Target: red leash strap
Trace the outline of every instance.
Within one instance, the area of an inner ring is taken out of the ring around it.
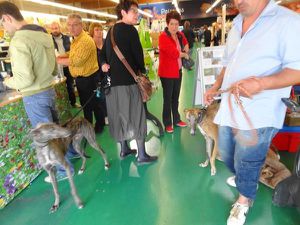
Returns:
[[[236,102],[236,103],[242,112],[244,117],[246,121],[249,126],[251,134],[251,137],[249,138],[246,137],[241,134],[238,129],[233,128],[233,132],[237,140],[238,141],[242,144],[246,146],[252,146],[256,145],[258,141],[258,137],[257,130],[255,129],[251,120],[244,108],[241,100],[240,99],[240,94],[239,94],[241,87],[237,84],[236,86],[229,88],[225,90],[220,90],[216,92],[216,96],[226,92],[229,92],[228,99],[228,103],[230,114],[231,117],[234,125],[234,127],[238,127],[235,116],[233,112],[233,108],[231,98],[232,94],[233,95]],[[250,94],[247,96],[251,98]],[[243,92],[247,93],[244,89]]]

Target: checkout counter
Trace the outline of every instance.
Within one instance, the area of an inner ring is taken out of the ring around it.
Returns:
[[[23,105],[22,96],[14,90],[5,89],[2,84],[2,89],[0,89],[0,209],[4,207],[17,195],[25,188],[40,174],[41,170],[38,165],[36,158],[35,150],[32,146],[32,143],[27,134],[31,126]],[[66,121],[72,117],[70,109],[71,109],[68,98],[68,94],[66,89],[65,78],[63,79],[55,80],[53,83],[56,93],[56,106],[59,118],[62,123]],[[9,73],[9,61],[3,61],[8,59],[5,57],[1,57],[1,73],[5,72]],[[0,79],[0,88],[2,83]]]

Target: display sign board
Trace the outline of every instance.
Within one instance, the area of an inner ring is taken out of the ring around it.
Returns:
[[[222,69],[222,58],[224,53],[225,47],[226,46],[217,46],[215,47],[206,47],[197,49],[196,72],[196,77],[194,98],[193,102],[195,106],[204,106],[204,95],[205,91],[211,87],[214,83],[216,79],[216,78],[220,73]]]
[[[212,0],[187,0],[183,1],[179,1],[178,6],[183,20],[188,19],[193,19],[213,17],[222,16],[222,5],[226,4],[227,8],[227,15],[237,15],[238,11],[235,6],[232,0],[224,0],[210,11],[209,13],[206,13],[206,10],[212,6],[213,2]],[[176,10],[174,6],[171,2],[162,2],[158,3],[139,4],[140,9],[153,15],[153,19],[164,19],[166,14],[172,10]]]

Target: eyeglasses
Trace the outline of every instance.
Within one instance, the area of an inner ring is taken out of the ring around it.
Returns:
[[[130,8],[129,11],[131,11],[136,14],[138,14],[138,9],[136,8]]]

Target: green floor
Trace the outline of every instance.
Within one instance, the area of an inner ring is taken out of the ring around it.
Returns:
[[[210,177],[210,168],[199,168],[198,163],[205,159],[204,140],[198,132],[196,136],[190,136],[188,128],[175,128],[174,134],[165,134],[162,138],[157,138],[158,130],[149,122],[149,133],[146,146],[148,152],[159,156],[158,162],[151,165],[137,166],[134,156],[121,161],[119,157],[119,147],[110,136],[106,126],[104,133],[98,136],[98,140],[107,153],[112,166],[108,171],[104,170],[103,162],[98,154],[89,147],[86,152],[93,158],[88,160],[86,172],[82,175],[78,175],[74,177],[78,192],[85,204],[82,210],[77,209],[70,194],[68,181],[59,182],[59,190],[61,194],[61,205],[57,212],[49,214],[49,209],[54,200],[51,186],[43,181],[46,174],[42,173],[35,181],[5,208],[0,211],[0,225],[150,225],[225,225],[230,208],[237,195],[235,188],[228,187],[225,182],[230,174],[222,162],[217,162],[217,173],[215,177]],[[292,208],[281,208],[273,206],[271,201],[272,190],[267,187],[260,185],[254,206],[248,214],[246,225],[300,225],[300,210]],[[194,71],[184,72],[182,90],[180,98],[180,113],[184,108],[192,106],[194,83]],[[160,119],[162,106],[162,93],[159,89],[148,105],[149,110]],[[294,154],[282,152],[283,161],[291,168]],[[80,168],[81,160],[74,161],[76,170]]]

